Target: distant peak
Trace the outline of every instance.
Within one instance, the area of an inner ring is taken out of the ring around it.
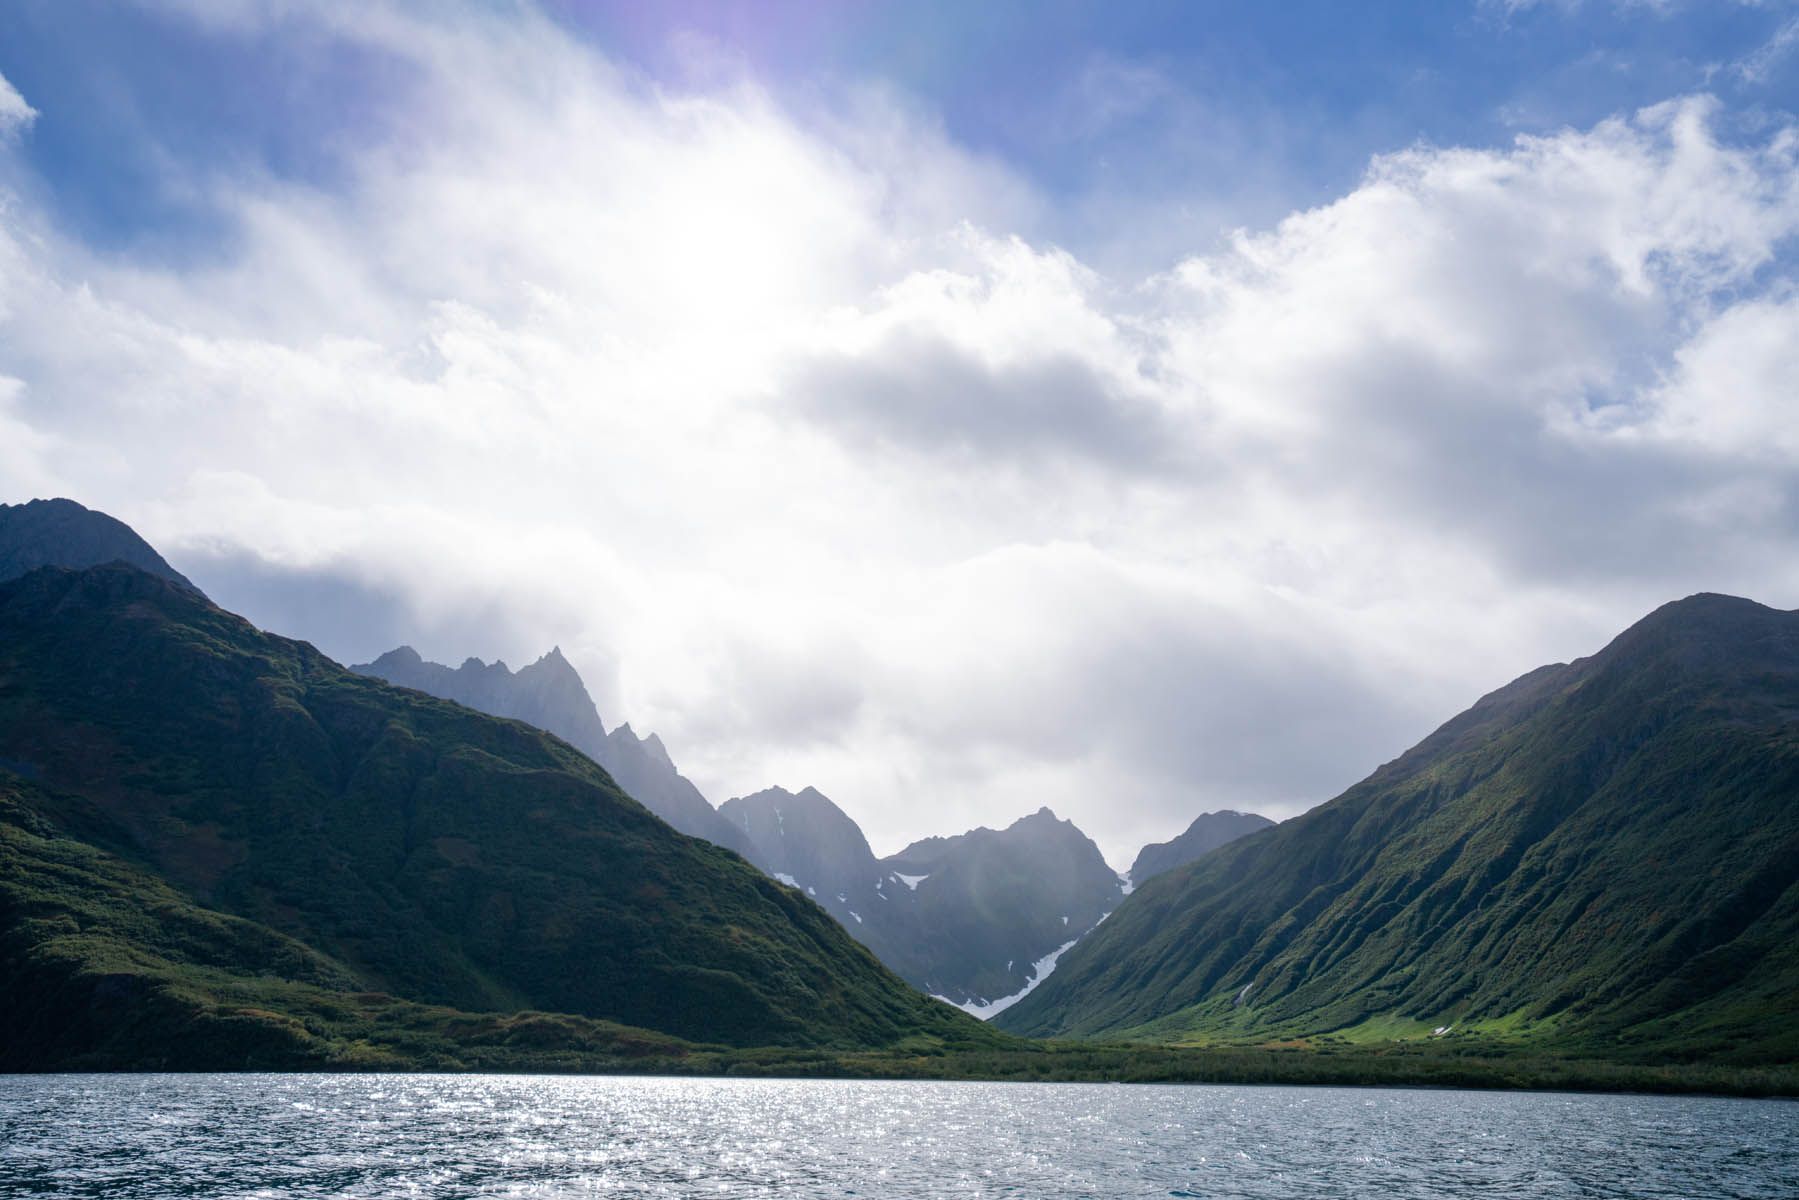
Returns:
[[[793,794],[781,786],[775,785],[750,794],[734,798],[727,802],[734,805],[740,805],[750,802],[771,803],[781,800],[789,800],[794,798]]]
[[[674,765],[665,745],[659,735],[653,732],[644,738],[642,743],[648,752],[664,766],[671,770],[675,769]]]
[[[524,670],[563,678],[572,677],[578,681],[579,676],[574,667],[562,653],[559,647],[554,647],[543,655]]]
[[[409,645],[402,645],[379,656],[372,665],[395,665],[399,664],[412,665],[419,665],[424,661],[419,653]]]

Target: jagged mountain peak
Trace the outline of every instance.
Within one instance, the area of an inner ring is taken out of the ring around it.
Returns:
[[[522,720],[555,734],[607,769],[627,794],[683,833],[704,838],[744,855],[748,849],[739,831],[723,820],[693,784],[678,772],[659,738],[640,739],[626,722],[608,734],[580,675],[558,646],[514,674],[500,661],[489,665],[472,656],[457,670],[424,660],[405,646],[353,670],[452,700],[487,713]]]
[[[416,665],[424,661],[419,652],[410,645],[402,645],[379,656],[372,665]]]
[[[674,765],[665,744],[658,734],[653,732],[643,739],[643,744],[646,750],[660,763],[672,770]]]
[[[579,675],[573,665],[557,646],[520,670],[519,675],[528,672],[581,683]]]
[[[859,824],[813,785],[795,792],[776,786],[725,802],[719,812],[743,829],[754,845],[750,857],[772,875],[804,889],[901,976],[940,997],[985,1015],[1033,983],[1040,964],[1047,972],[1055,954],[1089,931],[1122,897],[1122,886],[1090,839],[1046,807],[1018,819],[1002,831],[982,827],[956,836],[924,838],[891,857],[875,860]]]

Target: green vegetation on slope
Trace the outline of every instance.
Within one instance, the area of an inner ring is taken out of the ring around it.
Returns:
[[[1497,692],[1333,802],[1151,881],[1063,959],[1054,975],[997,1023],[1027,1034],[1244,1044],[1335,1034],[1346,1047],[1412,1039],[1637,1062],[1799,1063],[1799,616],[1720,596],[1698,596],[1660,609],[1592,658],[1536,671]]]
[[[1304,1047],[1201,1049],[1024,1041],[974,1029],[965,1038],[918,1034],[875,1050],[823,1046],[737,1047],[700,1043],[588,1017],[537,1011],[471,1013],[362,990],[350,969],[261,926],[199,907],[142,869],[69,835],[41,814],[71,804],[11,776],[0,778],[0,973],[9,983],[0,993],[0,1070],[246,1070],[590,1072],[804,1077],[1505,1087],[1799,1095],[1799,1069],[1632,1065],[1517,1054],[1480,1056],[1442,1043],[1368,1049],[1327,1039]]]
[[[188,590],[120,564],[77,572],[47,568],[0,587],[0,828],[7,858],[0,880],[0,943],[5,949],[4,1053],[12,1065],[164,1063],[173,1066],[318,1059],[280,1030],[354,1047],[362,1026],[430,1027],[473,1021],[456,1039],[474,1045],[493,1015],[538,1011],[604,1045],[641,1043],[645,1030],[700,1043],[870,1048],[907,1042],[992,1044],[998,1035],[904,986],[809,900],[763,876],[732,853],[674,832],[620,792],[602,770],[551,735],[349,673],[304,644],[265,635]]]

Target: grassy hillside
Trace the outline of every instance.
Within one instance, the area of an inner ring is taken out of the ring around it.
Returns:
[[[1349,1047],[1409,1039],[1640,1061],[1799,1062],[1799,616],[1720,596],[1698,596],[1660,609],[1589,660],[1541,669],[1490,695],[1414,749],[1328,804],[1150,881],[1064,959],[1054,976],[997,1022],[1015,1032],[1186,1042],[1293,1042],[1314,1047]]]
[[[906,987],[813,904],[722,849],[675,832],[622,794],[601,769],[552,736],[347,672],[306,645],[266,635],[177,585],[120,564],[75,572],[49,568],[0,586],[0,828],[8,860],[0,878],[0,928],[9,984],[2,1012],[10,1057],[52,1044],[89,1063],[134,1046],[173,1065],[201,1065],[192,1048],[215,1043],[219,1013],[251,1011],[243,1037],[262,1047],[272,1025],[353,1029],[369,1004],[388,1012],[560,1013],[609,1037],[610,1022],[708,1044],[852,1047],[995,1040],[986,1029]]]

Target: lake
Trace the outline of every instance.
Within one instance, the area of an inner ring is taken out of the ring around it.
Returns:
[[[1375,1089],[473,1076],[99,1075],[0,1077],[0,1196],[209,1197],[743,1196],[1292,1197],[1781,1197],[1799,1197],[1799,1103],[1704,1098]]]

